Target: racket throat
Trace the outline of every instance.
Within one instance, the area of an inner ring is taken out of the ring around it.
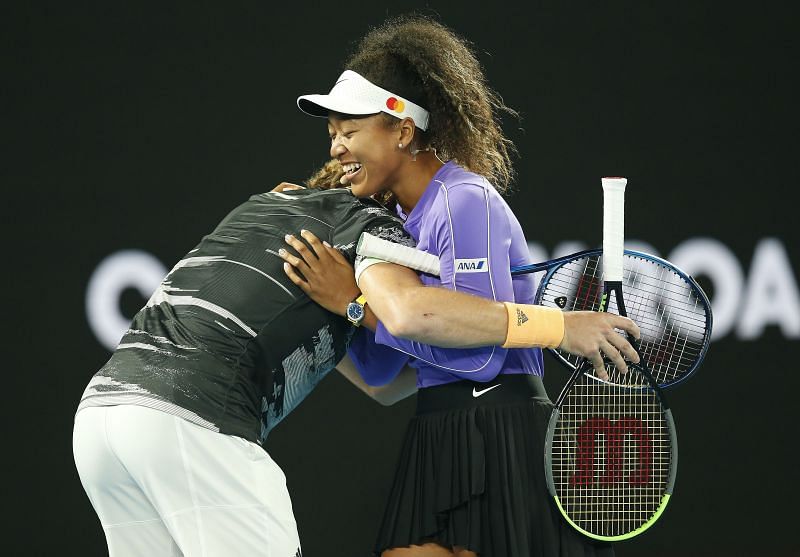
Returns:
[[[611,299],[612,292],[617,305],[617,313],[623,317],[627,317],[627,314],[622,293],[622,281],[609,281],[604,283],[604,288],[598,311],[602,312],[606,312],[609,310],[609,306]]]

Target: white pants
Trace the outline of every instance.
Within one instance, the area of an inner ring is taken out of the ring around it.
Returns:
[[[73,448],[76,465],[83,485],[104,529],[111,557],[209,556],[240,556],[300,557],[299,539],[283,472],[262,448],[241,438],[217,433],[167,413],[140,406],[122,405],[106,407],[92,407],[81,410],[76,417],[73,438]]]

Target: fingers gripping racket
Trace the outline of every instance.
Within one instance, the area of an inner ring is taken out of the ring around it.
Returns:
[[[606,383],[595,378],[590,372],[591,364],[586,358],[579,362],[556,402],[548,427],[545,449],[545,465],[548,488],[562,514],[572,526],[591,538],[612,541],[630,538],[646,530],[657,520],[668,503],[674,485],[677,463],[677,439],[673,418],[660,387],[651,374],[646,357],[636,345],[641,357],[640,364],[630,366],[623,385]],[[601,295],[596,287],[587,287],[586,298],[598,298],[597,311],[615,310],[622,316],[627,315],[623,290],[623,213],[625,179],[603,179],[604,197],[603,282]]]

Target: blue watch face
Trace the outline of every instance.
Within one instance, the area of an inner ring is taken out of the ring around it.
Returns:
[[[349,319],[355,321],[359,321],[363,318],[364,314],[364,307],[357,303],[353,302],[348,305],[347,310],[347,315]]]

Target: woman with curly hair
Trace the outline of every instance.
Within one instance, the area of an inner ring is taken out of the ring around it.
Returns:
[[[328,95],[301,95],[297,106],[306,113],[327,118],[332,157],[340,162],[345,172],[341,179],[357,197],[378,197],[395,209],[418,248],[439,257],[440,275],[423,274],[415,281],[503,302],[508,311],[508,327],[533,323],[543,336],[539,346],[565,346],[576,339],[593,337],[599,316],[545,311],[516,312],[519,303],[530,309],[534,294],[531,276],[511,277],[509,267],[531,263],[522,228],[501,195],[508,191],[514,176],[510,156],[515,148],[500,128],[500,114],[516,115],[487,84],[480,65],[467,42],[442,25],[420,16],[394,18],[366,35],[345,65],[345,70]],[[415,321],[403,326],[375,322],[355,335],[348,354],[368,384],[386,384],[406,363],[417,369],[417,412],[409,426],[374,551],[384,557],[455,555],[459,557],[610,556],[614,550],[582,537],[563,521],[547,495],[543,461],[545,430],[552,407],[542,384],[543,364],[540,348],[518,348],[510,333],[502,347],[438,348],[402,337],[444,311],[439,305],[421,306]],[[294,238],[288,241],[303,258],[286,253],[288,277],[320,304],[343,315],[353,293],[365,295],[367,310],[381,316],[400,304],[421,304],[420,300],[387,294],[398,282],[394,266],[367,259],[355,268],[357,286],[309,234],[304,234],[315,254]],[[610,334],[593,349],[595,368],[602,374],[601,351],[616,358],[632,353],[622,335]]]

